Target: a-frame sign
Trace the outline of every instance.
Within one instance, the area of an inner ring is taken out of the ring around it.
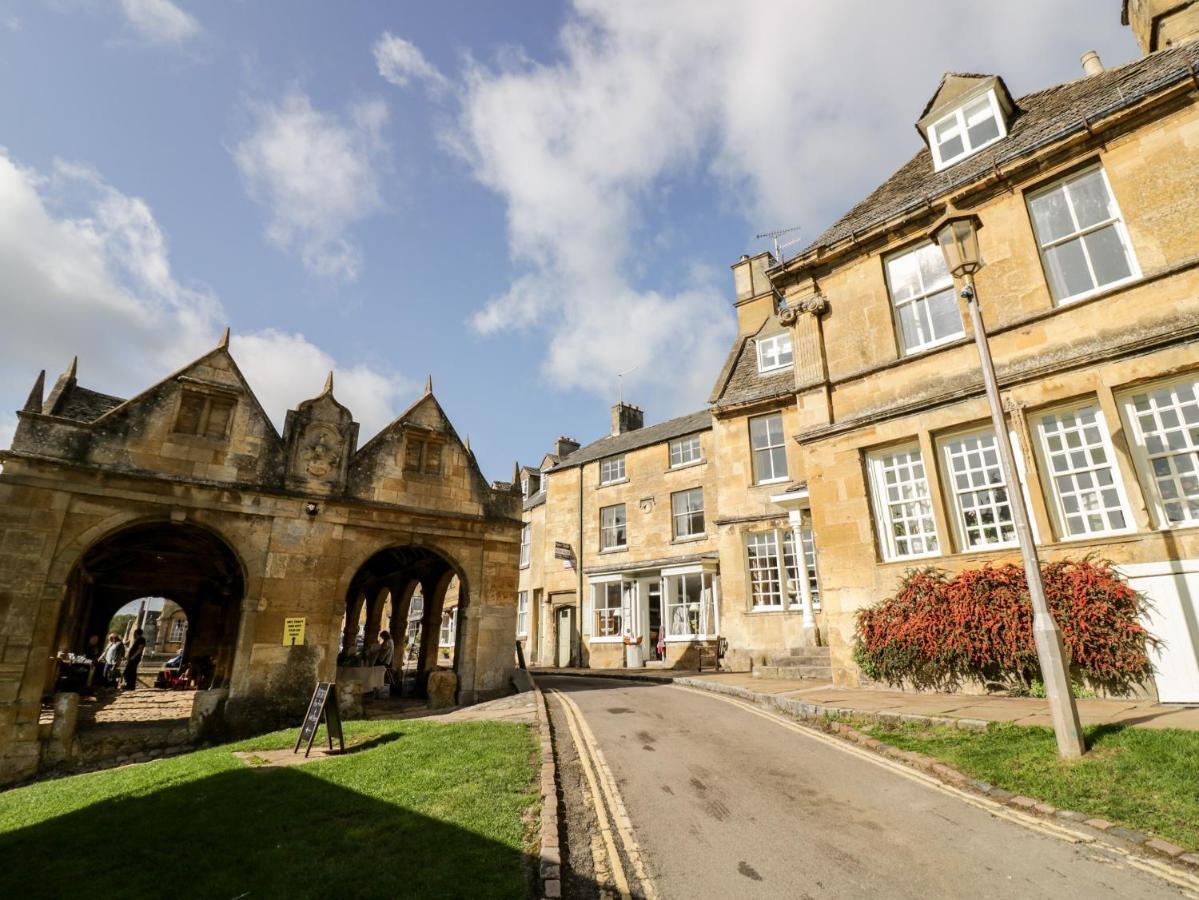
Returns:
[[[336,734],[340,747],[340,753],[345,751],[344,738],[337,699],[336,684],[331,682],[318,682],[312,697],[293,753],[298,752],[301,745],[307,742],[304,757],[308,757],[314,741],[317,729],[323,717],[326,727],[330,751],[333,751],[333,739]]]

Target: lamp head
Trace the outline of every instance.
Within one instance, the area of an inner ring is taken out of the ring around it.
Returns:
[[[948,270],[953,277],[958,278],[975,274],[983,265],[978,244],[977,232],[982,223],[976,215],[951,213],[938,221],[929,235],[931,241],[939,246],[944,256]]]

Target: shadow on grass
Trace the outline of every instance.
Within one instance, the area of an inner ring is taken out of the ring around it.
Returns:
[[[65,897],[69,896],[223,898],[308,897],[523,897],[531,893],[534,860],[518,849],[334,783],[319,774],[326,762],[299,769],[235,769],[157,790],[146,796],[109,800],[0,836],[0,897]]]

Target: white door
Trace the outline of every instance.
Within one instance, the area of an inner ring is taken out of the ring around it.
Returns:
[[[568,606],[559,607],[557,618],[557,666],[566,667],[570,665],[571,655],[572,636],[573,608]]]
[[[1177,560],[1140,564],[1131,564],[1117,567],[1128,579],[1131,586],[1148,597],[1150,603],[1143,625],[1163,643],[1156,651],[1149,651],[1155,670],[1155,681],[1161,703],[1199,703],[1199,560]]]

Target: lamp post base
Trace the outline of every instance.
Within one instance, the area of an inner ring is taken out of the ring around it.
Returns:
[[[1085,753],[1086,749],[1076,705],[1073,701],[1064,651],[1060,631],[1051,616],[1038,613],[1034,615],[1033,632],[1049,707],[1053,721],[1059,754],[1064,758],[1079,758]]]

